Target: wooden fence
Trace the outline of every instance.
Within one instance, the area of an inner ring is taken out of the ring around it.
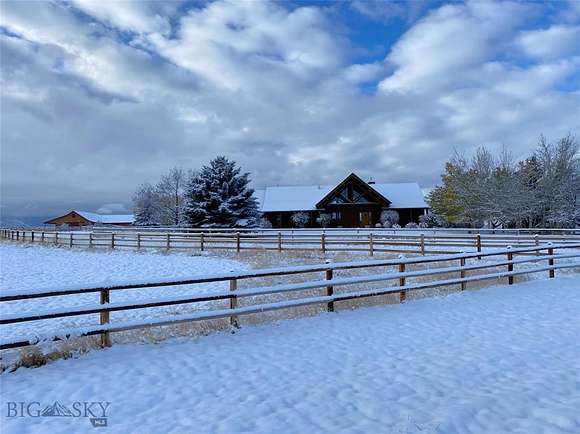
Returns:
[[[224,318],[229,318],[231,325],[237,326],[239,316],[309,305],[326,305],[328,311],[333,311],[337,302],[398,293],[400,302],[405,302],[408,293],[419,290],[458,285],[460,290],[465,290],[468,283],[500,278],[506,278],[508,284],[513,284],[516,276],[545,272],[552,279],[557,269],[580,268],[580,261],[570,261],[580,257],[580,244],[520,248],[512,248],[494,252],[469,253],[410,258],[406,259],[365,261],[344,263],[309,265],[195,277],[188,279],[137,281],[106,286],[57,288],[28,290],[6,290],[0,293],[0,303],[92,293],[99,294],[101,303],[46,311],[39,311],[24,315],[10,315],[6,305],[2,306],[0,324],[5,325],[58,318],[95,314],[99,314],[99,324],[60,331],[37,339],[5,339],[0,344],[0,350],[16,348],[43,342],[86,336],[100,335],[102,346],[111,346],[110,333],[168,325]],[[154,298],[146,301],[110,302],[110,292],[142,288],[151,288],[230,281],[230,289],[202,295],[190,295],[178,297]],[[179,305],[187,305],[218,300],[229,301],[229,309],[206,310],[160,318],[141,319],[128,322],[110,323],[110,312]],[[275,276],[286,276],[322,272],[324,279],[265,286],[256,286],[239,289],[239,282]],[[320,289],[323,295],[258,304],[250,297],[276,294],[292,294],[300,291]],[[396,271],[344,277],[336,277],[335,272],[339,270],[373,269],[391,267]],[[378,283],[395,281],[395,285],[382,288],[337,292],[335,288],[374,282]],[[436,268],[409,270],[409,266],[438,264]],[[239,307],[239,299],[247,299],[250,305]],[[409,282],[412,278],[431,279],[427,281]],[[518,270],[514,267],[523,264],[533,265]],[[477,258],[486,258],[491,260],[467,262]],[[504,271],[488,270],[499,267],[506,267]],[[444,276],[450,274],[459,276],[451,278]],[[35,332],[31,329],[28,336]]]
[[[315,250],[323,252],[341,251],[366,252],[371,256],[378,252],[389,253],[398,252],[428,254],[457,253],[468,250],[481,252],[486,248],[504,248],[508,246],[527,247],[534,246],[538,247],[549,242],[557,244],[569,244],[580,243],[580,235],[516,235],[504,234],[402,233],[391,234],[385,231],[367,232],[334,232],[301,230],[285,231],[268,231],[256,230],[252,231],[196,232],[174,232],[102,231],[52,231],[14,230],[2,229],[1,234],[2,238],[15,241],[41,243],[70,247],[79,246],[94,248],[125,248],[140,249],[149,248],[169,250],[174,249],[203,251],[213,249],[224,249],[239,252],[243,250],[272,250],[281,252],[288,250]]]

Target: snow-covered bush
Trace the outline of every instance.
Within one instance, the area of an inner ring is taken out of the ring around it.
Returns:
[[[320,213],[320,215],[316,218],[316,222],[322,227],[325,228],[329,226],[332,220],[332,218],[331,214],[327,213]]]
[[[292,213],[291,219],[295,226],[299,228],[301,228],[305,227],[309,220],[310,219],[308,214],[304,212],[297,212],[293,214]]]
[[[398,224],[394,224],[390,227],[392,228],[395,229],[399,229],[402,227]]]
[[[382,223],[376,223],[375,227],[378,228],[384,227],[380,224]]]
[[[384,210],[383,212],[382,210],[380,217],[380,221],[384,227],[392,227],[399,222],[399,215],[397,211],[393,210]]]
[[[267,218],[263,217],[260,220],[259,227],[265,229],[270,229],[273,227],[271,223]]]
[[[426,227],[430,228],[435,227],[445,227],[447,226],[444,218],[439,215],[435,213],[430,213],[425,215],[421,215],[419,218],[420,227]]]
[[[405,228],[411,229],[415,229],[420,227],[419,226],[417,223],[413,222],[406,223]]]

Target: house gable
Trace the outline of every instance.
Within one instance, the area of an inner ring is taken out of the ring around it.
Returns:
[[[329,205],[364,204],[378,204],[384,207],[389,207],[391,203],[388,199],[374,189],[359,177],[352,173],[341,182],[320,200],[316,205],[316,209],[322,209]]]

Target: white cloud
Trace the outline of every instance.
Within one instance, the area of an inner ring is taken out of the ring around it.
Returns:
[[[220,1],[178,11],[157,9],[162,2],[53,3],[37,3],[34,15],[16,2],[1,2],[3,26],[20,37],[1,35],[3,108],[2,125],[2,206],[31,213],[38,209],[77,208],[97,209],[104,203],[129,205],[135,186],[144,181],[153,181],[171,166],[198,167],[217,154],[227,154],[251,172],[256,184],[331,183],[353,170],[381,181],[418,181],[426,188],[434,183],[454,146],[467,151],[482,144],[511,146],[517,156],[528,151],[541,132],[551,138],[569,131],[580,133],[580,90],[561,87],[580,70],[579,56],[565,49],[556,56],[534,55],[522,41],[537,38],[547,46],[556,39],[545,29],[528,28],[526,17],[536,6],[528,4],[480,2],[442,6],[414,24],[399,39],[384,61],[362,64],[351,59],[353,49],[342,28],[331,21],[334,16],[326,7],[286,7],[281,3]],[[380,81],[377,93],[359,87]],[[76,7],[95,17],[92,21],[78,15]],[[519,62],[522,56],[533,56],[533,62]],[[168,33],[169,20],[175,27]]]
[[[395,66],[395,72],[380,83],[380,88],[385,91],[422,91],[428,89],[439,91],[449,86],[453,87],[458,81],[466,79],[471,72],[502,49],[508,36],[526,16],[526,6],[514,3],[472,2],[465,5],[446,5],[434,11],[411,28],[395,45],[386,60]]]
[[[541,60],[552,60],[567,56],[580,55],[580,26],[555,25],[546,29],[526,31],[522,33],[518,40],[518,44],[528,55]]]

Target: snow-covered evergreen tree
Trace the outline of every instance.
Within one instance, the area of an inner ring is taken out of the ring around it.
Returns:
[[[192,173],[186,188],[185,199],[186,199],[185,214],[187,220],[191,225],[235,226],[238,221],[257,218],[257,203],[253,195],[253,189],[249,188],[249,173],[241,173],[241,169],[232,161],[223,156],[218,156],[198,172]]]

